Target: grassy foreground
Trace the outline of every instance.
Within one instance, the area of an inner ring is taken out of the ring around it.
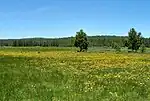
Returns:
[[[132,53],[128,54],[126,53],[118,54],[110,52],[108,53],[91,52],[89,53],[78,53],[72,50],[74,49],[62,48],[63,49],[57,48],[2,48],[0,51],[0,101],[150,101],[150,54],[134,54]]]

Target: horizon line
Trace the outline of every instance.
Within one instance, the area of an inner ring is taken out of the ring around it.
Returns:
[[[57,36],[59,37],[55,37],[41,36],[30,36],[28,37],[22,37],[14,38],[16,37],[10,38],[1,38],[0,36],[0,40],[7,40],[20,39],[32,39],[37,38],[50,39],[54,39],[67,38],[76,37],[74,36],[59,36],[61,37]],[[108,35],[87,35],[88,37],[99,36],[114,36],[123,37],[127,37],[124,35],[110,35],[106,34]],[[144,36],[144,38],[145,38],[145,37]]]
[[[68,36],[54,37],[45,37],[47,36],[44,37],[40,36],[42,37],[39,36],[35,37],[29,36],[31,37],[27,37],[13,38],[0,38],[0,40],[15,40],[19,39],[17,40],[22,39],[35,39],[33,38],[37,39],[35,38],[40,39],[40,38],[43,39],[60,39],[63,38],[61,39],[66,38],[76,37],[74,36]],[[129,37],[125,35],[110,35],[106,34],[108,35],[86,35],[89,37],[104,36],[113,36],[116,37],[114,36],[119,37]],[[150,37],[143,37],[146,38],[150,38]]]

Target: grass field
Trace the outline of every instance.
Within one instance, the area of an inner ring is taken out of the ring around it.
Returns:
[[[150,101],[150,54],[130,53],[131,54],[125,53],[103,52],[97,52],[77,53],[74,48],[47,48],[33,47],[31,48],[0,48],[0,101]]]

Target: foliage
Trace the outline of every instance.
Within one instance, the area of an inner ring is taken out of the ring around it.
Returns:
[[[124,46],[127,47],[129,46],[129,42],[127,38],[125,39],[124,40]]]
[[[140,48],[141,49],[141,53],[144,53],[146,50],[146,48],[144,44],[142,44]]]
[[[139,33],[136,32],[134,28],[133,28],[129,30],[131,31],[128,32],[128,48],[131,49],[133,50],[131,51],[137,51],[140,47],[142,43],[142,39],[140,31]]]
[[[118,43],[114,42],[112,44],[112,48],[116,50],[118,52],[122,51],[121,50],[121,48]]]
[[[126,54],[104,53],[95,52],[89,53],[80,53],[80,54],[73,52],[67,48],[56,48],[54,47],[50,48],[44,47],[18,48],[0,48],[0,101],[149,101],[150,97],[150,62],[150,54]],[[39,51],[41,53],[36,53]]]
[[[86,33],[82,30],[80,30],[80,31],[76,33],[76,35],[75,39],[76,37],[74,45],[75,45],[75,46],[80,48],[80,52],[84,50],[86,50],[87,52],[88,46],[88,41]]]
[[[20,39],[20,41],[17,39],[9,39],[5,40],[7,39],[0,40],[0,46],[13,46],[17,47],[26,46],[24,47],[33,46],[44,46],[48,47],[53,46],[53,41],[55,40],[58,44],[59,47],[73,47],[74,45],[75,37],[69,37],[65,38],[32,38],[24,39]],[[113,42],[114,42],[118,43],[120,47],[128,47],[128,37],[124,36],[88,36],[89,47],[111,47],[112,43]],[[144,38],[144,43],[146,47],[150,47],[150,38]],[[21,42],[20,43],[20,44],[17,43]]]
[[[51,43],[51,47],[52,46],[58,47],[59,45],[58,41],[57,40],[53,40]]]

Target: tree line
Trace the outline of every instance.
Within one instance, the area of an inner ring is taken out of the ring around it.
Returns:
[[[1,38],[0,42],[0,46],[6,46],[23,47],[35,46],[52,47],[71,47],[78,46],[79,44],[76,40],[78,36],[77,35],[79,34],[81,35],[83,33],[85,37],[86,41],[87,39],[88,45],[88,47],[114,47],[114,48],[118,46],[123,47],[128,47],[129,44],[129,39],[128,41],[129,36],[104,36],[106,35],[102,36],[89,36],[82,30],[81,30],[78,32],[77,33],[75,37],[58,38],[34,38],[18,39],[8,39],[2,40]],[[143,38],[142,36],[142,42],[146,47],[150,47],[150,38]],[[134,30],[136,29],[132,29],[132,31],[130,30],[132,33],[135,33],[140,35],[141,38],[141,35]],[[138,40],[133,40],[135,41],[130,42],[130,43],[134,43]],[[87,43],[84,42],[83,44],[87,45]],[[83,40],[82,40],[80,41],[85,41]],[[142,44],[140,43],[139,43],[140,45]],[[131,45],[130,48],[132,47]],[[76,45],[75,43],[76,41]],[[131,39],[132,41],[132,38]]]
[[[74,47],[74,45],[75,37],[69,37],[65,38],[59,38],[55,39],[49,38],[36,38],[20,39],[4,39],[2,40],[1,38],[0,42],[0,46],[16,46],[14,47],[21,46],[44,46],[42,47],[46,46],[50,46],[63,47]],[[113,42],[119,43],[122,47],[123,46],[124,40],[127,37],[119,36],[88,36],[89,47],[101,47],[106,46],[110,47],[112,45],[112,41]]]
[[[127,39],[126,37],[122,42],[124,47],[129,47],[127,48],[133,51],[131,52],[137,52],[140,48],[142,53],[145,51],[145,40],[143,36],[142,38],[142,34],[141,32],[137,32],[134,28],[131,28],[129,32],[128,33]],[[76,33],[75,41],[74,46],[79,47],[80,49],[79,53],[80,52],[83,51],[87,51],[89,43],[88,41],[87,34],[81,29],[80,31]],[[116,51],[121,51],[121,45],[120,47],[121,42],[117,42],[119,43],[112,41],[110,45],[112,48],[116,49]]]

